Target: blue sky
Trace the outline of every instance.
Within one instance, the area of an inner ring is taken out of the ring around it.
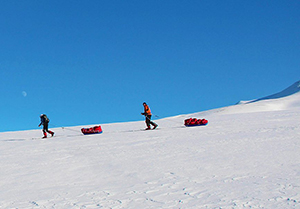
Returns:
[[[187,1],[169,0],[164,1],[116,0],[63,1],[53,0],[0,1],[0,97],[0,132],[20,130],[37,129],[40,113],[46,113],[50,119],[50,127],[56,127],[144,120],[140,114],[143,110],[142,102],[146,101],[152,110],[153,114],[164,117],[207,110],[234,104],[240,100],[249,100],[269,95],[282,90],[300,79],[300,2],[292,0],[255,1],[221,0],[204,1],[194,0]]]

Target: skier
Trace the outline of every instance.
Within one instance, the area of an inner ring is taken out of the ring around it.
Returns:
[[[153,129],[156,129],[158,125],[152,121],[151,120],[152,115],[151,111],[149,107],[146,103],[145,101],[143,104],[144,108],[144,112],[142,113],[141,114],[145,116],[145,120],[147,127],[145,130],[149,130],[151,129],[150,124],[153,126]]]
[[[52,137],[54,134],[55,133],[49,130],[48,129],[48,125],[50,120],[48,118],[45,114],[41,114],[40,116],[41,122],[39,125],[39,128],[42,124],[43,126],[43,131],[44,137],[42,138],[47,138],[47,132],[51,134]]]

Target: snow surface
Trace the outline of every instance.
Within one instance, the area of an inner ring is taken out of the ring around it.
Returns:
[[[78,127],[55,128],[56,137],[41,140],[42,130],[36,130],[0,133],[0,208],[156,208],[300,208],[300,93],[297,91],[277,98],[261,99],[254,102],[241,104],[208,111],[156,120],[159,125],[158,130],[144,131],[144,121],[109,124],[102,124],[103,134],[82,136]],[[183,127],[183,120],[190,117],[206,118],[210,122],[206,127]],[[82,126],[89,127],[94,125]]]

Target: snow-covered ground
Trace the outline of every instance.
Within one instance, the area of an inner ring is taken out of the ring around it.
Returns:
[[[38,130],[0,133],[0,208],[136,208],[266,208],[271,209],[280,208],[300,208],[300,81],[289,87],[288,94],[277,94],[237,105],[197,113],[156,120],[159,125],[158,130],[144,131],[144,121],[113,124],[102,124],[103,134],[83,136],[80,132],[80,127],[55,128],[56,137],[41,140],[42,132]],[[206,127],[183,127],[183,120],[190,117],[205,118],[210,122]]]

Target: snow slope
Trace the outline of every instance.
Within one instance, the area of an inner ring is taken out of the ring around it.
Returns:
[[[143,121],[102,125],[104,134],[84,136],[80,133],[80,127],[55,128],[56,136],[45,140],[40,139],[43,133],[39,130],[0,133],[0,208],[144,208],[281,208],[300,208],[300,104],[299,91],[289,95],[261,100],[250,103],[231,106],[218,109],[157,120],[160,129],[152,131],[142,130],[145,126]],[[204,127],[183,127],[183,120],[190,117],[207,118],[210,123]]]
[[[264,100],[274,99],[281,98],[282,98],[293,95],[300,92],[300,81],[295,82],[294,84],[280,92],[266,97],[264,97],[254,101],[253,102]]]
[[[239,113],[246,113],[264,111],[269,111],[288,110],[293,108],[300,107],[300,80],[289,87],[282,91],[278,93],[269,96],[254,100],[248,101],[242,101],[240,102],[236,105],[215,110],[209,111],[207,112],[223,112],[224,114]]]

